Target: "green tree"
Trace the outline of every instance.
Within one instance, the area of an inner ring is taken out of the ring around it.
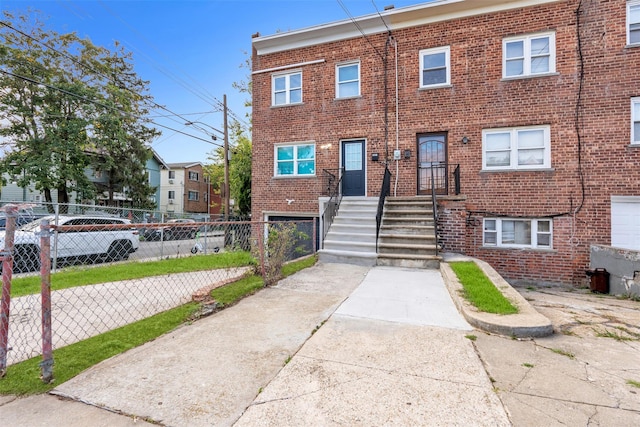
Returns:
[[[240,124],[234,120],[229,127],[229,132],[231,159],[229,163],[229,176],[230,198],[234,199],[235,203],[235,209],[234,214],[241,216],[245,216],[249,215],[251,207],[251,163],[252,155],[251,150],[252,146],[251,141]],[[211,162],[203,167],[216,193],[222,195],[222,189],[224,186],[224,147],[218,147],[210,153],[209,159]]]
[[[0,161],[0,169],[15,177],[19,186],[25,187],[31,184],[44,193],[46,201],[52,202],[52,192],[57,192],[58,202],[69,202],[71,193],[75,192],[80,199],[94,199],[97,189],[86,172],[91,169],[105,171],[111,179],[108,194],[126,190],[133,203],[145,208],[153,191],[146,178],[146,162],[151,152],[146,145],[158,132],[142,119],[152,98],[147,93],[147,83],[138,78],[134,71],[131,56],[119,47],[113,53],[73,34],[60,34],[46,29],[35,13],[16,17],[5,10],[4,20],[0,21],[0,106],[0,135],[4,136],[6,155]]]

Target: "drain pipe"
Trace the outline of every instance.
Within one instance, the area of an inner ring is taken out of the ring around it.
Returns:
[[[397,41],[394,37],[393,39],[395,55],[395,104],[396,108],[395,113],[396,137],[396,150],[400,149],[399,148],[399,104],[398,71],[398,54]],[[397,196],[398,177],[399,171],[399,160],[396,160],[396,169],[394,189],[394,197]]]

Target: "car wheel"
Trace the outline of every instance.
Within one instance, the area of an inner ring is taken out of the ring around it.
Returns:
[[[40,270],[40,252],[38,246],[26,245],[16,245],[14,252],[14,264],[13,269],[15,273],[21,273]]]
[[[168,230],[164,232],[162,236],[162,240],[167,241],[172,239],[172,232]]]
[[[112,243],[107,254],[107,261],[116,261],[121,260],[128,259],[132,247],[131,242],[127,241],[117,241]]]
[[[189,233],[189,239],[195,239],[197,232],[196,234],[196,230],[191,230]]]

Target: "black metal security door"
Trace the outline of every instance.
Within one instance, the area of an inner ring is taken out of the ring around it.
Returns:
[[[417,137],[418,154],[417,158],[418,188],[417,190],[418,194],[431,194],[432,168],[433,170],[433,179],[435,182],[435,190],[437,194],[447,194],[448,183],[447,162],[447,151],[446,134],[419,134]]]
[[[365,196],[365,185],[366,177],[365,173],[364,140],[353,140],[351,141],[342,141],[342,166],[343,170],[342,187],[342,194],[345,196]]]

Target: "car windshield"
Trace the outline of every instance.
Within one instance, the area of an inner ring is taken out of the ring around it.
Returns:
[[[46,216],[28,223],[19,228],[19,230],[24,231],[35,231],[39,229],[42,220],[46,219],[50,221],[50,223],[54,223],[55,217],[53,216]]]

